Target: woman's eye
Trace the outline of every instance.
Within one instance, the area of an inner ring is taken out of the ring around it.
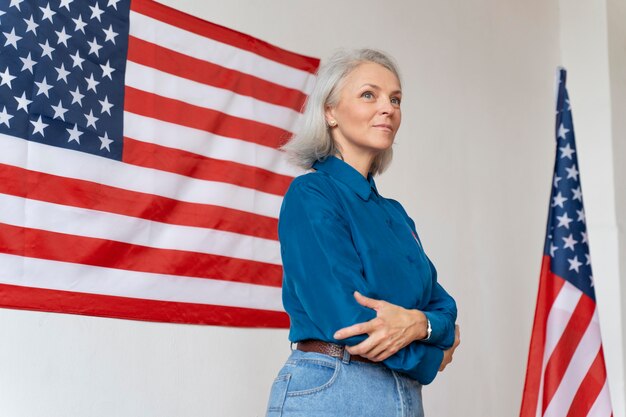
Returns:
[[[393,97],[391,100],[392,104],[399,105],[400,105],[401,101],[401,99],[397,97]]]
[[[372,92],[367,91],[363,93],[362,93],[361,97],[368,99],[370,99],[374,98],[374,96]]]

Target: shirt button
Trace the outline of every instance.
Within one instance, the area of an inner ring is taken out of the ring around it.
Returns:
[[[385,221],[389,228],[390,227],[391,229],[392,225],[392,220],[389,218],[388,217]]]

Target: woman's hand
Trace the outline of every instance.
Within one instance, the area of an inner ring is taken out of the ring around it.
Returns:
[[[442,372],[448,364],[452,362],[453,356],[455,349],[459,346],[460,342],[460,333],[459,326],[455,324],[455,340],[453,346],[449,349],[444,351],[444,356],[439,369],[439,372]]]
[[[361,356],[376,362],[383,361],[414,341],[427,337],[427,319],[424,313],[418,310],[410,310],[387,302],[366,297],[355,291],[354,296],[358,303],[377,312],[377,317],[367,322],[360,323],[338,330],[333,337],[339,340],[366,333],[370,336],[359,344],[345,348],[351,354]]]

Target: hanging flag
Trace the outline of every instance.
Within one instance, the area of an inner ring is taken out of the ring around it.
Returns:
[[[190,16],[150,0],[13,0],[0,4],[0,306],[14,308],[157,321],[238,326],[289,327],[281,302],[282,271],[276,221],[282,199],[292,178],[301,172],[289,166],[277,148],[290,136],[301,115],[300,110],[314,83],[319,60],[282,50],[263,41]]]
[[[566,85],[566,71],[560,68],[557,104],[556,133],[557,150],[540,281],[520,417],[607,417],[612,416],[612,411],[602,345],[591,266],[589,247],[571,111]]]

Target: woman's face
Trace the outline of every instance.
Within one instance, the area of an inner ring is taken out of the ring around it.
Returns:
[[[333,138],[340,147],[344,156],[348,153],[357,156],[373,156],[387,149],[392,145],[401,121],[401,112],[400,107],[401,93],[399,80],[392,72],[379,64],[368,62],[359,65],[345,77],[343,88],[339,91],[339,99],[337,105],[326,108],[326,117],[331,127],[336,121],[336,126],[331,128]]]

